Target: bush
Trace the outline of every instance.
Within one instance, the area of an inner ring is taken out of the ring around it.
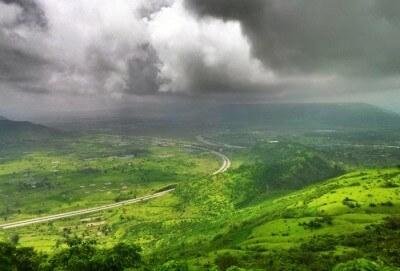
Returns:
[[[325,225],[332,225],[332,218],[329,216],[325,216],[321,218],[316,218],[308,222],[299,223],[299,225],[305,227],[303,228],[313,229],[317,229],[322,227]]]
[[[33,248],[16,248],[14,244],[1,242],[0,245],[0,271],[35,271],[39,269],[40,264],[43,260],[43,256],[36,253]]]
[[[386,201],[388,202],[383,202],[382,201],[381,206],[391,207],[395,205],[390,201]]]
[[[384,227],[393,230],[400,230],[400,216],[393,216],[385,218]]]
[[[396,270],[389,267],[386,267],[369,260],[361,258],[361,259],[352,260],[345,263],[341,263],[334,267],[332,271],[383,271],[385,270],[387,271]]]
[[[385,183],[381,186],[384,188],[395,188],[399,187],[399,185],[391,181],[385,181]]]
[[[71,238],[67,238],[65,242],[67,247],[55,253],[49,260],[49,270],[58,270],[79,271],[83,270],[88,271],[121,271],[127,268],[137,267],[141,262],[140,248],[135,245],[120,243],[109,249],[100,249],[95,246],[97,244],[92,240],[87,240],[75,237]]]
[[[342,203],[350,208],[356,208],[360,207],[360,206],[356,200],[351,199],[347,197],[344,199],[343,199]]]
[[[231,267],[238,265],[238,259],[232,255],[228,253],[226,253],[224,254],[218,255],[216,259],[215,260],[215,264],[218,266],[219,270],[224,271]]]
[[[189,269],[187,263],[183,262],[176,261],[172,260],[165,263],[160,267],[156,270],[159,271],[188,271]]]

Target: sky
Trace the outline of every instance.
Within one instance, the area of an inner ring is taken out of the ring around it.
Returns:
[[[80,0],[0,0],[0,113],[24,117],[39,113],[107,109],[134,106],[138,104],[179,101],[247,102],[365,102],[377,104],[400,112],[400,1],[396,0],[200,0]]]

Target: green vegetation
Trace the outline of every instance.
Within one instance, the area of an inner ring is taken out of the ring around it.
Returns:
[[[67,238],[62,246],[51,255],[37,253],[31,248],[18,248],[14,245],[6,243],[0,243],[0,268],[5,271],[22,270],[58,270],[79,271],[83,270],[94,271],[106,271],[110,270],[121,271],[130,268],[139,267],[141,264],[140,248],[131,244],[120,243],[109,249],[95,247],[95,240],[85,240],[75,237]]]
[[[255,161],[248,165],[244,165],[237,170],[241,172],[251,172],[250,178],[266,189],[288,189],[299,188],[309,184],[339,175],[344,172],[339,166],[325,159],[317,152],[307,147],[298,144],[279,142],[278,143],[262,144],[256,145],[252,153]]]
[[[0,116],[0,146],[14,143],[27,141],[32,142],[36,142],[39,140],[44,140],[53,139],[58,137],[62,135],[62,132],[55,129],[52,129],[45,126],[34,124],[29,122],[19,121],[13,121],[5,119]]]
[[[172,142],[168,143],[161,140],[140,138],[131,139],[112,136],[95,136],[72,141],[63,140],[64,147],[57,149],[49,149],[40,150],[0,163],[0,216],[6,221],[86,207],[119,200],[138,197],[156,191],[172,183],[178,183],[209,174],[211,169],[218,168],[218,162],[212,154],[179,146]]]
[[[195,141],[194,137],[165,139],[157,137],[101,134],[71,135],[64,134],[51,138],[37,137],[34,145],[26,138],[8,142],[0,151],[0,224],[127,200],[171,189],[176,190],[159,198],[100,212],[18,228],[0,230],[0,270],[155,270],[162,271],[243,270],[305,270],[325,271],[364,270],[399,270],[400,261],[400,148],[380,146],[397,146],[396,131],[380,131],[377,137],[372,136],[370,131],[349,129],[351,120],[341,132],[323,131],[296,131],[292,133],[262,130],[246,131],[223,129],[207,135],[206,139],[217,144],[209,145]],[[220,158],[206,149],[219,151],[232,159],[232,166],[223,174],[211,175],[221,164]],[[309,118],[319,109],[312,108],[294,122]],[[385,117],[386,112],[380,112],[375,124]],[[336,123],[344,123],[349,110]],[[327,116],[316,116],[314,125]],[[375,109],[369,108],[369,114],[375,114]]]
[[[400,205],[400,190],[396,187],[382,187],[389,178],[395,184],[400,183],[400,169],[386,169],[384,170],[366,170],[352,173],[282,196],[273,195],[262,201],[244,208],[236,207],[226,203],[236,202],[229,188],[232,184],[227,176],[215,177],[214,181],[198,180],[190,184],[202,197],[185,198],[185,191],[178,190],[175,195],[147,203],[139,208],[124,207],[123,211],[103,214],[102,219],[110,222],[110,232],[103,235],[92,235],[100,240],[118,238],[110,243],[98,243],[99,248],[111,248],[120,242],[132,243],[138,240],[143,249],[143,266],[159,266],[160,270],[172,270],[167,266],[179,266],[180,270],[185,270],[186,266],[202,270],[227,270],[234,265],[243,270],[332,270],[347,270],[348,266],[368,264],[377,268],[386,266],[387,270],[395,270],[394,266],[399,266],[400,240],[400,220],[398,216]],[[81,226],[79,221],[56,222],[51,226],[42,225],[37,229],[48,233],[50,227],[56,228],[68,224]],[[347,196],[360,205],[356,208],[352,208],[342,203]],[[24,235],[30,231],[18,230],[21,237],[20,243],[24,243]],[[208,189],[208,196],[198,185],[201,181]],[[71,226],[65,233],[67,237],[69,232],[82,233]],[[154,235],[157,239],[143,241],[144,236]],[[381,205],[389,200],[393,202],[393,206]],[[63,238],[57,244],[63,248]],[[378,207],[370,207],[370,203],[376,203]],[[151,220],[149,213],[158,217]],[[136,218],[128,218],[132,212]],[[186,201],[185,207],[179,205]],[[155,222],[162,217],[164,221]],[[85,238],[92,239],[88,233]],[[96,220],[90,220],[94,225]],[[118,214],[124,215],[117,218]]]

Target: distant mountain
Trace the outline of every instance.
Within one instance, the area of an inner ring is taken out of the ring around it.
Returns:
[[[136,126],[141,128],[147,125],[152,127],[163,127],[167,129],[171,129],[171,127],[190,129],[217,129],[226,128],[251,129],[255,128],[266,129],[272,128],[289,129],[302,129],[309,130],[328,129],[330,130],[346,128],[357,129],[369,129],[373,130],[382,129],[400,129],[400,115],[380,108],[372,105],[360,103],[281,103],[259,104],[203,104],[199,103],[198,105],[179,105],[167,107],[154,108],[152,115],[134,119],[136,112],[125,112],[122,117],[126,120],[126,125],[136,120]]]
[[[42,140],[50,138],[55,137],[61,134],[61,132],[55,129],[50,128],[45,126],[25,121],[12,121],[0,116],[0,143],[5,142],[31,141]]]
[[[381,131],[386,130],[400,130],[400,115],[371,105],[359,103],[293,103],[241,104],[223,104],[219,103],[211,104],[203,102],[191,103],[175,103],[151,106],[147,104],[132,108],[126,108],[108,112],[103,111],[87,113],[83,112],[79,115],[71,118],[66,117],[61,121],[54,122],[55,127],[59,127],[64,130],[79,131],[99,131],[141,134],[179,134],[186,132],[196,134],[214,130],[228,129],[251,130],[259,129],[282,130],[302,129],[307,131],[324,130],[357,129]]]
[[[345,128],[400,128],[400,115],[382,109],[368,104],[323,104],[313,103],[311,104],[242,104],[225,105],[215,109],[215,111],[208,110],[208,119],[216,121],[222,125],[247,125],[266,126],[294,128],[328,129]]]

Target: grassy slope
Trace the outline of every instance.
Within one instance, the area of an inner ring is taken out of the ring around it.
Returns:
[[[347,236],[357,232],[362,232],[371,225],[382,222],[385,217],[400,214],[400,168],[390,169],[372,169],[353,172],[306,188],[288,195],[268,200],[256,205],[242,209],[233,215],[230,219],[231,223],[213,239],[212,253],[202,260],[196,260],[197,264],[211,262],[218,255],[228,251],[237,257],[242,259],[238,265],[250,266],[257,262],[252,256],[262,257],[273,251],[281,252],[289,249],[293,249],[318,237],[335,236]],[[347,247],[337,242],[333,249],[334,253],[344,253],[349,250],[358,250],[354,247]],[[347,197],[354,205],[350,206],[343,203]],[[335,245],[335,241],[331,242]]]
[[[337,178],[315,185],[281,198],[274,200],[269,208],[275,217],[251,229],[251,233],[238,246],[248,249],[257,248],[255,249],[295,246],[298,242],[316,235],[348,233],[364,229],[366,225],[377,222],[387,215],[400,213],[400,169],[384,169],[382,170],[369,170],[353,172]],[[308,222],[325,216],[332,217],[332,225],[324,225],[319,228],[307,228],[298,224]],[[351,199],[357,207],[349,206],[343,202],[346,198]],[[260,217],[260,222],[265,217]],[[388,204],[389,201],[394,205]]]

